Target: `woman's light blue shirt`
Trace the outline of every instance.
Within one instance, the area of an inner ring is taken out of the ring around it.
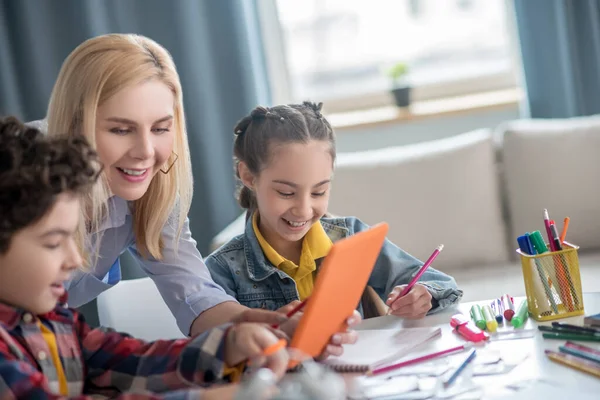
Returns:
[[[70,307],[78,307],[96,298],[99,294],[117,284],[121,279],[119,256],[128,249],[144,271],[155,283],[163,299],[173,314],[181,331],[185,334],[189,334],[192,322],[202,312],[225,301],[237,301],[214,282],[203,260],[189,229],[189,220],[186,220],[175,252],[173,239],[177,233],[176,223],[167,222],[162,232],[164,247],[162,260],[145,259],[137,252],[133,230],[132,217],[128,202],[113,195],[109,200],[109,216],[101,226],[98,233],[92,234],[91,241],[90,256],[93,261],[99,235],[101,235],[99,254],[96,264],[92,265],[89,272],[77,271],[66,285],[69,293],[68,301]]]

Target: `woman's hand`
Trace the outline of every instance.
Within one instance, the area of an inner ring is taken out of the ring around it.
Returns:
[[[390,308],[390,314],[400,317],[411,319],[416,319],[423,318],[432,307],[432,296],[425,286],[416,283],[406,295],[402,297],[397,297],[407,285],[396,286],[389,295],[386,303]]]

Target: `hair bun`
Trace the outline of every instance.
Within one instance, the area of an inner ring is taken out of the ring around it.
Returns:
[[[303,101],[303,105],[312,110],[315,114],[317,118],[322,119],[323,117],[321,113],[323,102],[320,102],[317,104],[313,102],[307,101]]]

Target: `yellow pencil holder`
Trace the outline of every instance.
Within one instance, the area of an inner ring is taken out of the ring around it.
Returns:
[[[584,315],[584,308],[578,254],[579,247],[564,241],[562,251],[550,252],[538,255],[526,255],[519,248],[516,252],[520,255],[529,311],[532,318],[538,321],[545,321],[575,316]]]

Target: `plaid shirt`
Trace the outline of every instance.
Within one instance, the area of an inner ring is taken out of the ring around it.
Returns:
[[[147,342],[105,328],[91,329],[80,314],[59,304],[52,312],[39,317],[0,302],[0,399],[60,399],[57,373],[47,345],[37,324],[38,318],[54,332],[68,387],[68,398],[91,399],[93,395],[112,397],[120,395],[119,399],[199,399],[203,396],[197,385],[206,386],[222,379],[224,366],[224,341],[226,325],[211,330],[193,339]]]

